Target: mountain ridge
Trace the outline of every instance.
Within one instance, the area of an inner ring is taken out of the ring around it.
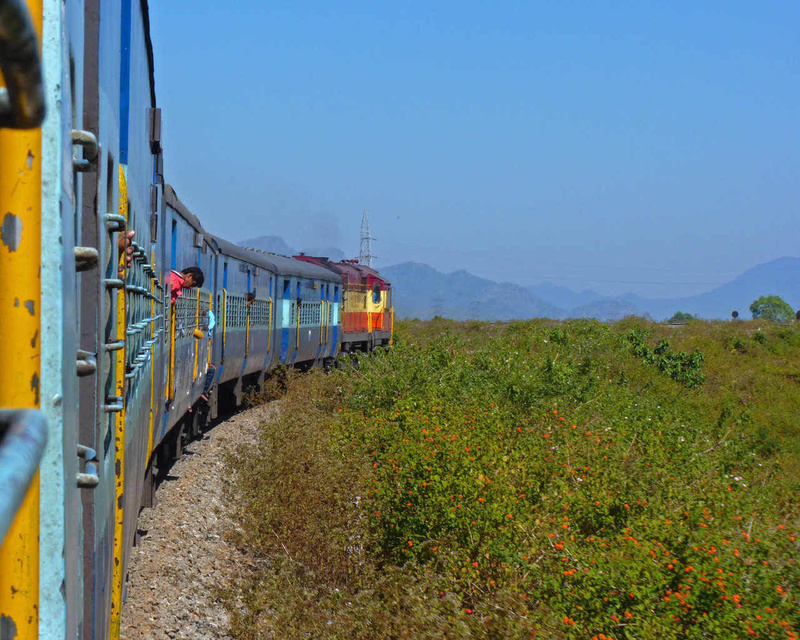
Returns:
[[[496,282],[481,278],[461,269],[448,273],[443,273],[424,263],[407,262],[382,268],[380,272],[392,281],[395,292],[395,304],[397,317],[416,317],[424,319],[439,315],[460,319],[473,318],[491,320],[521,319],[534,317],[567,318],[595,318],[601,320],[617,320],[627,315],[646,315],[662,321],[679,311],[710,319],[728,318],[735,309],[741,317],[749,317],[749,304],[762,295],[779,295],[794,308],[800,305],[800,257],[782,257],[747,269],[728,283],[694,296],[671,298],[647,298],[633,293],[611,297],[586,289],[578,293],[548,282],[528,287],[505,282]]]

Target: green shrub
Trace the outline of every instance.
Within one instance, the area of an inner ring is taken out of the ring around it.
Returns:
[[[232,500],[243,543],[254,554],[256,570],[231,596],[236,637],[397,638],[575,638],[677,638],[792,637],[800,620],[797,499],[800,452],[796,418],[800,402],[800,385],[786,386],[786,368],[800,353],[787,338],[782,351],[730,349],[748,325],[693,323],[674,336],[645,321],[630,319],[613,327],[589,321],[554,324],[540,321],[499,325],[439,321],[398,324],[398,343],[390,354],[362,358],[358,366],[292,380],[278,423],[266,426],[250,456],[238,456]]]
[[[627,333],[626,337],[631,346],[632,353],[657,369],[668,377],[688,387],[696,386],[705,383],[705,377],[701,370],[701,366],[705,359],[704,353],[696,349],[690,353],[672,351],[669,342],[665,337],[659,340],[654,349],[650,349],[646,342],[649,332],[640,328],[635,328]]]

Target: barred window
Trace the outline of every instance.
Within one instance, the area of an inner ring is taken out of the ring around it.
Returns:
[[[149,359],[152,342],[163,330],[165,321],[165,308],[169,309],[163,298],[164,288],[159,282],[153,267],[149,262],[147,253],[139,243],[132,241],[133,254],[130,266],[125,271],[124,289],[126,317],[125,345],[126,367],[125,378],[134,386]],[[131,219],[136,219],[132,212]]]
[[[251,304],[249,312],[251,326],[265,326],[269,325],[269,301],[256,299]]]
[[[246,297],[241,295],[232,294],[228,294],[226,305],[226,327],[230,329],[246,326],[247,317],[246,304]]]
[[[204,332],[208,332],[210,301],[210,292],[200,290],[199,294],[200,298],[199,309],[200,327]]]
[[[191,332],[197,327],[197,303],[198,293],[195,287],[190,289],[184,289],[182,295],[178,297],[175,303],[176,313],[176,339]]]
[[[319,325],[321,320],[321,306],[319,302],[302,302],[300,305],[300,325]]]

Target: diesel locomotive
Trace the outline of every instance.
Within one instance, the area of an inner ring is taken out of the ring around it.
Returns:
[[[0,0],[0,65],[4,87],[0,99],[0,639],[118,638],[128,552],[135,541],[139,509],[152,503],[156,479],[207,421],[240,403],[247,388],[257,388],[276,367],[324,365],[347,351],[367,351],[391,344],[394,329],[391,284],[366,265],[303,255],[292,258],[240,247],[207,232],[165,180],[160,110],[157,104],[147,0]],[[171,272],[199,266],[204,275],[202,284],[173,297]]]

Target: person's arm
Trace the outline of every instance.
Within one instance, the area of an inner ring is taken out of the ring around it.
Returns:
[[[121,257],[124,253],[125,261],[124,267],[121,263],[118,268],[118,277],[123,280],[125,273],[125,269],[131,268],[134,249],[132,245],[132,241],[135,235],[135,231],[132,230],[118,234],[118,250]]]

